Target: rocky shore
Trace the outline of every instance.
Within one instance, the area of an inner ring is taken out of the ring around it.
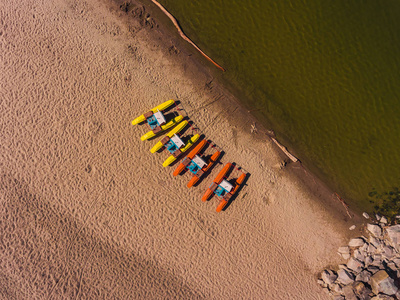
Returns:
[[[377,220],[376,224],[367,224],[366,229],[366,236],[357,237],[350,240],[347,246],[339,247],[338,254],[348,261],[346,264],[342,264],[333,269],[327,269],[322,272],[318,282],[329,295],[335,300],[356,300],[400,299],[400,225],[395,225],[389,226],[387,218],[385,217],[376,216]],[[365,213],[364,217],[368,217]]]

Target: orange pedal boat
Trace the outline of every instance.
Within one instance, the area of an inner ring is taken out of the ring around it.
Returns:
[[[202,201],[207,201],[215,193],[219,199],[220,197],[220,202],[215,211],[219,212],[224,209],[224,208],[228,203],[231,198],[237,191],[243,182],[246,177],[246,173],[243,173],[238,177],[233,185],[228,181],[224,179],[226,175],[230,170],[234,166],[230,163],[227,163],[224,167],[219,173],[213,181],[212,185],[206,191],[202,198]]]
[[[192,177],[187,186],[189,188],[196,184],[199,180],[212,166],[216,162],[218,158],[221,154],[221,152],[217,150],[210,158],[206,163],[198,154],[207,144],[207,140],[202,140],[184,159],[178,166],[173,173],[174,176],[176,176],[183,172],[186,169],[190,171],[192,175]]]

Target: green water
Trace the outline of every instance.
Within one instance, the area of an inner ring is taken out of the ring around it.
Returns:
[[[161,0],[160,2],[177,18],[185,33],[204,51],[228,71],[222,74],[223,79],[240,88],[243,103],[254,110],[257,117],[274,128],[279,139],[290,146],[305,164],[320,176],[336,191],[358,208],[371,211],[374,205],[369,201],[376,200],[375,190],[379,195],[391,191],[400,185],[399,167],[400,163],[400,124],[399,120],[400,94],[400,1],[301,1],[279,0],[275,1],[249,0],[236,1],[216,0]]]

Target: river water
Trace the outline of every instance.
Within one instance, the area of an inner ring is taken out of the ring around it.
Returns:
[[[176,17],[186,34],[205,52],[228,71],[222,75],[223,80],[240,89],[240,100],[264,123],[276,131],[278,139],[289,146],[303,162],[307,166],[350,203],[360,209],[371,211],[375,205],[380,203],[386,192],[399,193],[396,189],[400,184],[400,121],[400,2],[396,0],[380,1],[345,0],[337,1],[244,0],[240,1],[224,0],[160,0],[161,4]]]

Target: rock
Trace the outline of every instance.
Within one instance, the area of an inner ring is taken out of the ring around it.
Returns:
[[[370,299],[369,294],[372,292],[370,288],[366,286],[363,282],[355,282],[353,285],[353,290],[356,295],[359,298],[357,299],[363,300]]]
[[[379,294],[374,297],[370,299],[372,300],[393,300],[394,298],[383,294]]]
[[[384,270],[380,270],[372,276],[370,281],[371,283],[372,291],[376,294],[380,293],[380,292],[385,294],[388,295],[393,295],[397,293],[398,289],[395,285],[393,279],[389,277],[388,273]]]
[[[366,253],[361,252],[360,249],[362,248],[355,250],[353,254],[353,257],[360,261],[364,261],[366,256]]]
[[[322,279],[318,279],[317,282],[320,286],[325,287],[327,287],[327,285]]]
[[[352,257],[351,257],[347,263],[347,267],[352,270],[356,273],[358,273],[363,269],[364,265],[364,263]]]
[[[331,287],[331,291],[332,291],[338,294],[342,294],[342,288],[340,284],[335,283],[335,285],[334,283]]]
[[[327,269],[328,270],[324,270],[321,274],[321,278],[327,285],[331,285],[335,282],[338,277],[334,272],[334,271]]]
[[[362,247],[361,246],[359,250],[363,252],[367,252],[369,245],[368,241],[367,243],[366,241],[365,243]]]
[[[371,256],[367,256],[365,260],[364,261],[365,265],[368,266],[373,262],[373,258]]]
[[[350,254],[348,252],[347,254],[345,253],[341,255],[343,258],[343,259],[348,260],[350,258]]]
[[[357,227],[354,225],[353,225],[349,227],[349,230],[353,230]]]
[[[383,247],[382,256],[390,260],[392,257],[393,259],[394,253],[394,249],[392,247],[388,246],[385,246]]]
[[[353,289],[352,285],[345,285],[347,286],[343,287],[343,293],[345,297],[346,300],[358,300],[357,297],[354,292]]]
[[[339,254],[350,253],[350,250],[348,246],[343,246],[345,247],[339,247],[338,252],[341,253]]]
[[[364,218],[369,219],[370,217],[368,213],[364,212],[363,214]]]
[[[365,241],[361,238],[355,238],[351,239],[348,245],[350,247],[360,247],[364,245]]]
[[[354,275],[350,272],[344,269],[341,269],[337,272],[338,276],[337,281],[342,284],[347,285],[353,282],[354,280]]]
[[[379,221],[381,222],[379,223],[386,224],[388,223],[388,219],[384,216],[382,217],[381,218]]]
[[[334,295],[332,299],[335,300],[344,300],[345,298],[343,296],[339,295],[335,295],[335,297]]]
[[[379,214],[375,214],[375,217],[378,222],[380,221],[381,217]]]
[[[369,243],[373,245],[376,249],[377,248],[380,246],[381,242],[380,240],[372,236],[370,236],[369,241]]]
[[[366,283],[368,283],[372,275],[369,271],[365,270],[362,271],[357,275],[355,279],[356,281],[360,281]]]
[[[382,263],[382,256],[378,254],[375,254],[373,257],[373,262],[371,264],[372,266],[376,266],[379,267]]]
[[[379,267],[373,266],[368,266],[367,270],[372,274],[374,274],[378,272],[380,270]]]
[[[400,251],[400,225],[396,225],[388,227],[384,230],[386,231],[388,241],[389,241],[394,248],[398,251]]]
[[[390,272],[394,274],[398,271],[398,269],[395,263],[393,262],[388,262],[385,269],[386,269],[389,274]],[[397,278],[397,273],[396,276]]]
[[[394,258],[392,261],[395,263],[398,268],[400,268],[400,258]]]
[[[382,230],[380,226],[378,225],[371,224],[367,224],[367,229],[373,236],[378,237],[378,238],[382,236]]]
[[[377,248],[372,244],[369,244],[367,251],[367,253],[372,254],[374,254]]]

